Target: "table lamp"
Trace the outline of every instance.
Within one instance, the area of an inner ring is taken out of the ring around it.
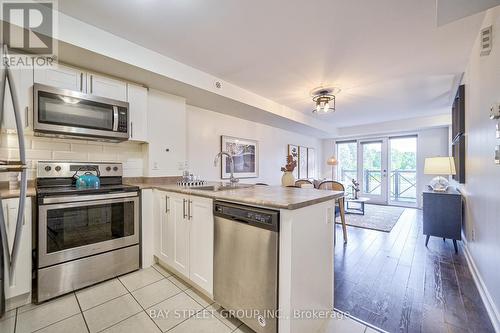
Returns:
[[[447,179],[442,176],[456,175],[455,165],[453,157],[433,157],[431,158],[426,158],[424,168],[424,174],[429,175],[438,175],[432,179],[429,185],[435,192],[446,192],[449,185],[449,183]]]
[[[338,160],[333,156],[331,157],[327,160],[327,165],[330,165],[332,168],[332,182],[334,179],[334,166],[338,165]]]

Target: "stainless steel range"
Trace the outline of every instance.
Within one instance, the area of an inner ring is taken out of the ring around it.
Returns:
[[[45,162],[40,160],[37,169],[37,217],[36,246],[37,250],[35,294],[35,301],[40,302],[113,277],[138,269],[140,264],[139,231],[139,187],[122,185],[122,165],[118,163]],[[99,188],[79,189],[75,186],[75,173],[98,170],[101,184]]]

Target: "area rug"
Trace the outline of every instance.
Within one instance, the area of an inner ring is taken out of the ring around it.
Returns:
[[[405,208],[392,206],[388,206],[369,204],[365,204],[365,215],[346,214],[346,224],[351,226],[382,231],[386,232],[390,232],[399,219]],[[340,217],[337,217],[336,221],[339,225],[341,222]]]

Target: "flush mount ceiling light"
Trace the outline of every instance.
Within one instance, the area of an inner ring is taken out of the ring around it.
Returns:
[[[311,90],[311,96],[313,101],[316,105],[316,108],[312,112],[315,114],[323,114],[335,111],[335,94],[338,94],[340,91],[340,89],[335,87],[319,87]]]

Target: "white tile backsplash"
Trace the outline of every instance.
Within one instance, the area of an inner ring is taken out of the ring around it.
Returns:
[[[38,160],[62,160],[81,161],[104,162],[119,162],[123,163],[124,177],[139,177],[143,176],[144,157],[141,143],[130,142],[114,143],[80,140],[64,139],[41,137],[30,135],[25,135],[25,143],[27,151],[28,167],[28,178],[33,180],[36,176],[36,168]],[[9,159],[11,160],[19,158],[18,149],[17,135],[13,134],[3,133],[0,136],[0,159]],[[6,174],[0,174],[0,181],[8,181],[8,175]]]

